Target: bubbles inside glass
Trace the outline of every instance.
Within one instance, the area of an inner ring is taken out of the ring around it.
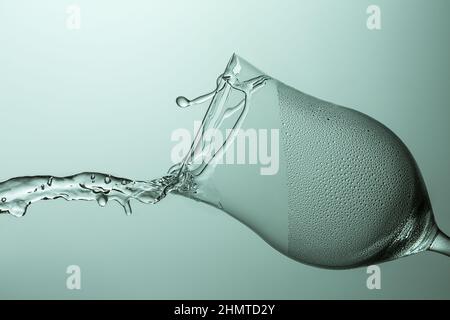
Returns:
[[[183,183],[175,192],[189,198],[206,203],[224,211],[249,227],[276,250],[299,262],[320,267],[337,269],[358,267],[395,259],[428,250],[450,255],[450,240],[436,225],[428,195],[419,170],[413,157],[405,145],[392,131],[376,120],[360,112],[312,97],[265,74],[234,53],[223,74],[218,77],[215,90],[192,101],[180,96],[176,103],[183,108],[208,102],[207,110],[190,150],[183,161],[171,168],[169,172],[178,176]]]

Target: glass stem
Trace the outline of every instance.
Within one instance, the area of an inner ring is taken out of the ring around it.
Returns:
[[[450,256],[450,238],[445,234],[441,231],[439,231],[436,237],[429,248],[430,251],[434,251],[445,255]]]

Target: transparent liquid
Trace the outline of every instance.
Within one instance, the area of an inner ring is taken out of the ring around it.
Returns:
[[[191,100],[181,96],[176,101],[179,107],[184,108],[205,103],[209,104],[200,128],[185,159],[171,168],[166,176],[148,181],[139,181],[93,172],[87,172],[65,177],[45,176],[18,177],[0,183],[0,213],[8,213],[18,217],[23,216],[31,204],[37,201],[57,199],[95,201],[102,207],[112,200],[119,202],[127,214],[131,213],[130,201],[134,199],[143,203],[157,203],[170,192],[209,204],[226,212],[253,230],[278,251],[297,261],[325,268],[350,268],[390,260],[428,250],[450,255],[450,240],[436,226],[425,186],[413,157],[401,141],[387,128],[375,120],[356,111],[314,98],[269,77],[234,54],[224,72],[217,78],[215,90]],[[237,129],[264,128],[279,129],[281,148],[279,158],[279,173],[264,177],[254,165],[222,165],[217,160],[228,156],[234,149]],[[204,138],[204,133],[210,128],[219,130],[230,129],[223,143]],[[204,153],[213,154],[210,158],[195,160]]]
[[[109,201],[114,200],[120,204],[124,209],[126,214],[131,214],[132,211],[130,203],[132,199],[144,203],[156,203],[166,196],[168,192],[177,185],[178,179],[174,176],[165,176],[161,178],[149,181],[138,181],[95,172],[89,173],[87,172],[65,177],[43,176],[17,177],[0,183],[0,213],[8,213],[17,217],[21,217],[26,213],[29,206],[33,203],[42,200],[64,199],[70,201],[80,200],[87,201],[95,201],[102,207],[106,205]]]

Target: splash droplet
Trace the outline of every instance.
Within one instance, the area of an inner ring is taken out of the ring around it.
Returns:
[[[53,178],[54,177],[50,176],[47,182],[47,185],[50,186],[51,186],[53,182]]]
[[[190,101],[185,97],[183,96],[179,96],[178,98],[177,96],[176,103],[179,107],[184,108],[188,107],[190,105]]]
[[[127,201],[124,206],[126,215],[128,216],[132,214],[132,209],[130,203],[130,201]]]
[[[118,201],[123,208],[124,208],[125,212],[126,215],[128,216],[132,214],[132,209],[130,203],[130,201],[128,200],[124,200],[122,201]]]
[[[24,216],[27,210],[27,208],[29,204],[24,201],[19,201],[16,203],[17,205],[9,209],[8,212],[12,215],[17,217],[21,217]]]
[[[102,194],[98,196],[96,200],[99,205],[99,206],[103,207],[107,204],[108,200],[107,196],[106,196],[103,194]]]
[[[107,176],[104,178],[104,182],[107,184],[109,184],[111,181],[111,177],[109,176]]]
[[[41,190],[45,190],[45,185],[43,183],[41,186]]]
[[[1,200],[1,202],[4,202],[2,203],[6,202],[7,199],[4,197],[2,197]]]

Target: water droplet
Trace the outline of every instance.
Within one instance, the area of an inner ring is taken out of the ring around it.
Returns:
[[[27,210],[28,204],[24,201],[19,201],[16,205],[8,210],[10,214],[17,217],[21,217],[24,216]]]
[[[2,203],[6,202],[7,199],[4,197],[2,197],[1,200],[1,202],[4,202]]]
[[[91,174],[91,180],[95,180],[95,174]]]
[[[99,205],[99,206],[103,207],[107,204],[108,200],[107,196],[106,196],[103,194],[102,194],[98,196],[96,200]]]
[[[120,203],[123,207],[125,211],[125,214],[128,216],[132,214],[132,209],[130,203],[130,201],[122,201],[124,202],[120,202]]]
[[[47,185],[50,186],[51,186],[53,181],[53,177],[49,177],[48,182],[47,180]]]
[[[122,182],[122,185],[124,185],[128,184],[128,181],[126,180],[122,180],[121,184]]]
[[[41,186],[41,190],[45,190],[45,185],[43,183]]]
[[[184,108],[188,107],[190,105],[190,101],[188,99],[183,96],[179,96],[178,98],[177,96],[176,103],[179,107]]]
[[[110,176],[106,176],[104,179],[104,181],[107,185],[108,184],[112,181],[111,180]]]

